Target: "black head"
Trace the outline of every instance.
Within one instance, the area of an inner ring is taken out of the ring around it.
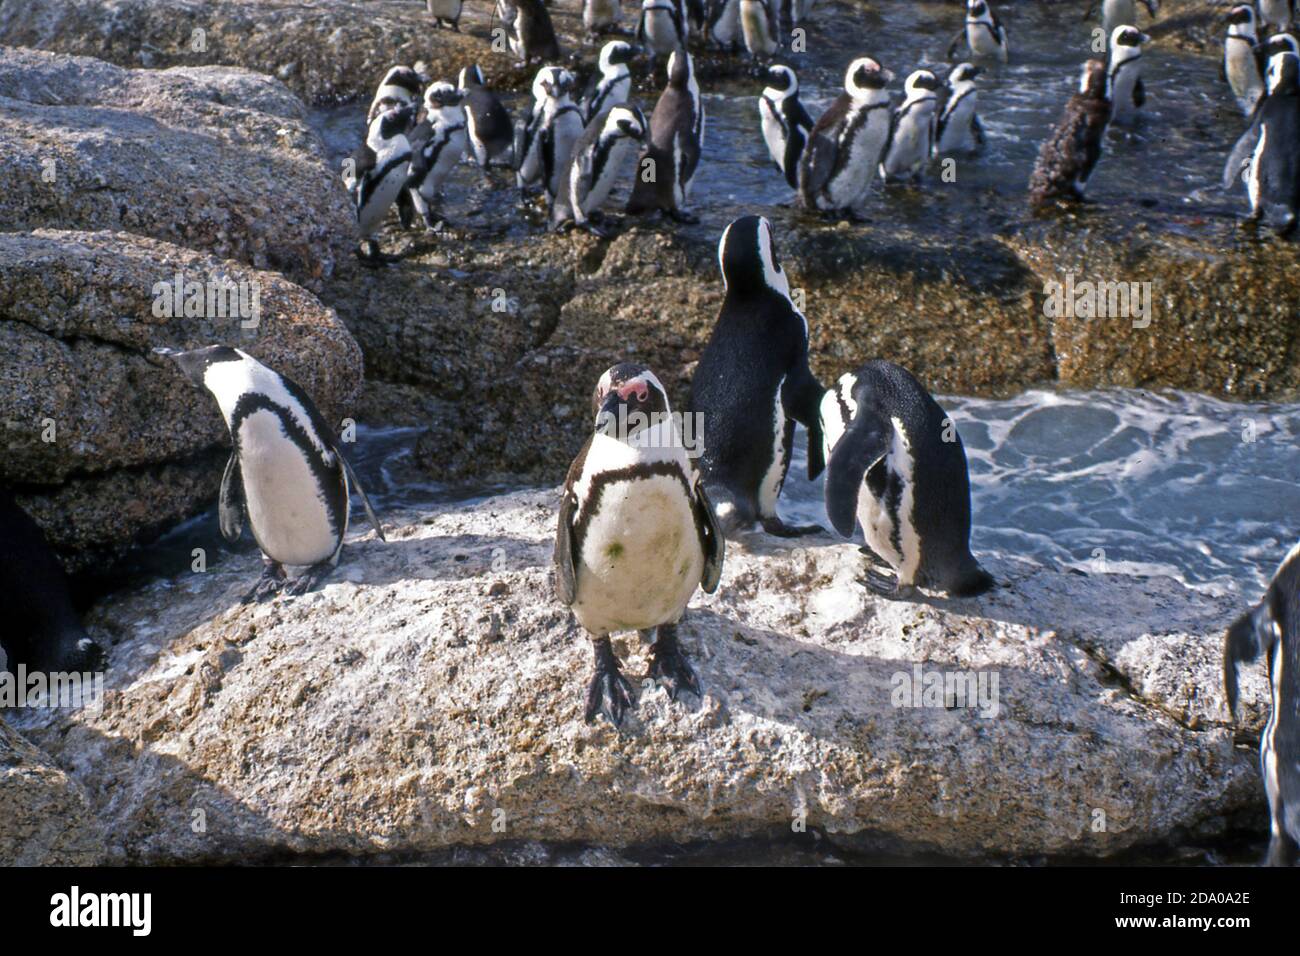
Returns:
[[[1111,41],[1112,47],[1129,47],[1138,48],[1144,43],[1150,40],[1150,37],[1132,26],[1117,26],[1112,34]]]
[[[719,243],[719,257],[721,269],[728,294],[751,295],[770,290],[788,298],[789,292],[788,282],[775,252],[770,223],[766,218],[758,216],[746,216],[733,221],[724,232]]]
[[[626,104],[610,108],[606,123],[607,128],[612,123],[618,134],[639,141],[643,141],[646,134],[646,123],[643,113],[638,107]]]
[[[959,64],[951,70],[946,81],[950,84],[963,81],[972,81],[983,72],[982,68],[973,64],[964,62]]]
[[[989,9],[985,0],[968,0],[967,11],[968,9],[968,17],[972,19],[983,19],[988,15]]]
[[[381,86],[393,86],[409,91],[411,99],[418,99],[422,89],[422,84],[419,75],[413,68],[406,66],[395,66],[389,70],[382,81]]]
[[[1230,25],[1247,25],[1254,26],[1255,22],[1255,13],[1253,7],[1244,5],[1239,5],[1231,9],[1225,18],[1225,22]]]
[[[790,67],[778,64],[773,64],[766,70],[767,86],[779,93],[784,94],[797,91],[798,86],[796,74]]]
[[[601,55],[601,67],[630,63],[639,52],[638,48],[624,41],[612,41],[604,46]]]
[[[939,88],[942,84],[934,73],[928,70],[919,70],[909,76],[906,86],[909,93],[915,90],[924,90],[933,92]]]
[[[1268,62],[1267,89],[1270,96],[1279,94],[1294,95],[1300,87],[1300,57],[1290,51],[1271,55]]]
[[[458,86],[463,90],[469,90],[481,88],[484,84],[484,79],[480,68],[476,63],[462,69],[458,77]]]
[[[424,95],[425,106],[430,111],[460,104],[464,98],[464,94],[450,83],[440,82],[430,85]]]
[[[893,73],[885,69],[872,57],[861,57],[852,62],[847,72],[845,84],[847,92],[854,96],[862,96],[871,91],[884,89],[893,78]]]
[[[1235,713],[1237,700],[1237,664],[1255,660],[1262,652],[1270,658],[1270,671],[1272,666],[1271,653],[1276,643],[1280,641],[1289,657],[1296,652],[1296,641],[1300,633],[1300,546],[1296,546],[1284,559],[1260,602],[1236,620],[1229,628],[1225,636],[1224,657],[1225,688],[1230,711]]]
[[[154,354],[170,358],[193,385],[204,386],[206,373],[213,365],[225,362],[245,362],[245,355],[232,347],[221,345],[213,345],[193,350],[185,351],[162,348],[154,348]]]
[[[594,391],[592,404],[596,431],[622,441],[631,439],[647,428],[662,423],[669,412],[667,395],[660,381],[648,367],[637,363],[621,363],[610,368],[603,374]]]
[[[390,108],[379,114],[372,123],[371,130],[372,134],[368,139],[373,140],[376,131],[380,141],[387,142],[410,131],[415,121],[417,109],[415,104],[408,104],[403,106]]]
[[[1300,55],[1300,46],[1295,37],[1288,33],[1280,32],[1274,34],[1254,47],[1255,51],[1263,55],[1267,60],[1278,54],[1289,52]]]

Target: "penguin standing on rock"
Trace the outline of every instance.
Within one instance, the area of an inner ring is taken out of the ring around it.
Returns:
[[[773,163],[779,168],[791,188],[797,188],[799,162],[814,124],[798,96],[799,84],[795,73],[789,66],[773,65],[767,69],[768,85],[763,90],[758,103],[763,136]]]
[[[509,114],[498,98],[485,87],[482,72],[476,64],[462,69],[458,77],[458,87],[463,97],[463,105],[469,146],[478,165],[486,171],[490,163],[510,150],[513,140],[513,128]]]
[[[583,103],[584,122],[588,124],[599,114],[610,108],[627,102],[631,86],[631,75],[628,65],[636,54],[636,49],[625,41],[615,40],[604,45],[599,56],[597,75],[593,77]]]
[[[969,549],[971,518],[968,468],[963,446],[949,417],[911,373],[893,363],[872,360],[856,372],[844,375],[822,398],[821,410],[826,466],[824,494],[828,518],[841,537],[852,537],[856,523],[862,527],[868,554],[895,571],[893,580],[874,570],[868,570],[863,582],[876,592],[889,597],[905,596],[913,586],[929,586],[957,596],[972,596],[990,589],[995,582],[978,564]]]
[[[560,49],[552,21],[543,0],[497,0],[496,12],[509,32],[508,41],[512,52],[521,59],[521,65],[526,66],[536,61],[557,60],[560,56]]]
[[[590,122],[574,146],[560,192],[553,207],[552,222],[554,228],[561,229],[572,223],[597,235],[606,235],[594,222],[601,218],[600,208],[617,182],[625,177],[636,153],[636,145],[643,141],[646,133],[644,117],[636,106],[616,105],[606,110]]]
[[[219,515],[221,534],[232,543],[239,538],[245,512],[263,556],[264,573],[256,587],[245,596],[244,603],[264,600],[282,589],[296,595],[311,591],[337,564],[348,526],[351,490],[357,491],[379,539],[384,540],[382,529],[332,430],[300,386],[237,349],[218,345],[185,352],[155,350],[171,358],[191,382],[207,389],[215,398],[231,435],[233,450],[221,480]],[[285,566],[303,568],[302,573],[287,582]]]
[[[1006,30],[993,12],[987,0],[968,0],[965,24],[963,29],[950,44],[947,55],[949,60],[954,59],[959,45],[964,37],[972,55],[977,58],[997,59],[1006,64],[1009,58],[1009,44]]]
[[[1146,97],[1141,74],[1142,45],[1151,38],[1131,26],[1124,25],[1116,28],[1110,39],[1108,72],[1110,77],[1112,108],[1112,120],[1125,118],[1133,111],[1144,105]]]
[[[391,68],[385,76],[377,90],[367,113],[367,125],[369,126],[379,114],[389,109],[398,108],[419,102],[423,87],[423,83],[418,73],[410,67],[400,65]]]
[[[1263,74],[1255,51],[1258,41],[1255,10],[1252,6],[1243,4],[1233,8],[1226,17],[1228,28],[1225,40],[1221,75],[1229,84],[1240,107],[1245,114],[1249,115],[1263,91]]]
[[[890,97],[886,87],[894,75],[869,56],[854,60],[846,72],[845,90],[818,120],[812,131],[800,163],[799,192],[804,208],[858,218],[853,208],[864,197],[888,145],[892,120]]]
[[[909,76],[905,84],[906,99],[893,114],[889,146],[880,165],[881,176],[887,181],[909,179],[915,182],[920,180],[923,170],[933,154],[935,141],[937,94],[940,83],[936,75],[928,70],[917,70]]]
[[[788,282],[773,249],[770,223],[765,218],[747,215],[730,223],[719,242],[719,258],[726,292],[719,316],[693,377],[689,409],[699,415],[705,443],[700,465],[724,529],[728,534],[748,528],[757,519],[769,534],[791,537],[823,530],[816,526],[790,527],[778,517],[776,506],[788,469],[797,421],[808,430],[808,475],[811,480],[823,471],[823,450],[819,406],[823,390],[808,365],[808,323],[790,299]]]
[[[1273,54],[1269,60],[1266,90],[1256,107],[1249,127],[1236,144],[1225,166],[1222,186],[1227,191],[1243,173],[1251,205],[1251,220],[1261,219],[1279,235],[1287,235],[1295,228],[1300,210],[1300,59],[1291,51]]]
[[[434,209],[446,178],[465,155],[468,147],[466,119],[462,104],[463,94],[449,83],[439,82],[430,85],[424,96],[426,118],[411,134],[412,154],[407,185],[414,208],[421,216],[427,228],[436,229],[444,220]]]
[[[385,261],[374,238],[390,208],[405,192],[412,152],[408,134],[412,127],[415,115],[414,103],[380,112],[370,124],[366,139],[344,164],[343,181],[354,203],[362,246],[359,256],[364,264],[372,265]],[[405,224],[409,211],[409,199],[405,199],[407,210],[402,216]]]
[[[1102,155],[1105,133],[1111,117],[1111,103],[1109,95],[1109,75],[1105,63],[1095,58],[1085,63],[1079,91],[1068,101],[1063,117],[1040,149],[1037,161],[1029,182],[1030,206],[1036,210],[1044,208],[1049,202],[1059,199],[1082,201],[1090,177]]]
[[[703,484],[687,456],[663,386],[649,368],[626,362],[604,372],[593,397],[594,432],[570,467],[561,496],[554,558],[556,594],[593,638],[594,673],[586,695],[585,718],[590,723],[601,712],[617,727],[631,704],[631,687],[621,672],[608,635],[634,630],[652,641],[648,679],[663,682],[674,700],[685,690],[702,697],[700,682],[677,642],[677,625],[697,587],[714,593],[721,577],[726,545]]]
[[[703,147],[705,119],[702,98],[695,76],[692,57],[683,50],[670,54],[668,65],[668,83],[651,116],[648,141],[639,163],[639,167],[627,209],[628,214],[636,215],[658,209],[679,222],[695,222],[696,218],[686,210]]]
[[[940,91],[937,105],[936,152],[940,154],[977,149],[985,144],[985,133],[977,113],[978,92],[974,80],[983,71],[979,67],[969,63],[962,63],[953,68]]]
[[[535,101],[522,136],[522,144],[517,154],[521,159],[519,179],[522,188],[541,183],[551,203],[557,194],[574,144],[583,132],[584,125],[580,109],[572,100],[571,95],[576,80],[567,70],[546,66],[538,74],[533,86]]]
[[[1268,668],[1271,710],[1260,740],[1260,764],[1271,816],[1271,831],[1266,863],[1271,866],[1292,866],[1300,855],[1300,546],[1296,546],[1283,560],[1261,601],[1235,621],[1226,632],[1224,648],[1224,684],[1230,715],[1235,718],[1238,699],[1238,666],[1264,656]]]

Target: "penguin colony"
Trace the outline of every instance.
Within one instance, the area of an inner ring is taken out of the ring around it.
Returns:
[[[728,224],[717,245],[724,298],[683,409],[704,419],[704,447],[697,461],[688,456],[664,387],[652,369],[628,361],[612,366],[594,386],[591,434],[567,473],[559,501],[553,563],[556,596],[591,638],[594,663],[582,713],[619,725],[633,706],[633,692],[609,641],[612,633],[636,631],[650,644],[649,672],[674,698],[705,691],[678,638],[678,627],[697,588],[712,593],[721,586],[727,540],[754,527],[784,538],[823,532],[819,526],[787,526],[776,509],[790,464],[797,424],[808,431],[808,478],[824,475],[825,513],[838,535],[861,540],[864,586],[888,599],[906,599],[923,587],[964,599],[997,586],[970,551],[971,509],[966,456],[950,417],[911,372],[886,360],[871,360],[824,387],[810,368],[808,321],[793,301],[769,220],[745,215]],[[461,161],[510,169],[520,193],[545,197],[549,228],[604,232],[604,208],[619,186],[626,187],[628,215],[655,212],[684,223],[705,140],[706,112],[689,46],[692,40],[755,59],[765,83],[758,98],[758,130],[774,167],[807,212],[852,220],[875,179],[918,183],[935,157],[985,146],[975,79],[1011,58],[1009,33],[987,0],[968,0],[963,26],[946,53],[970,58],[943,72],[922,65],[905,75],[901,101],[889,94],[896,75],[871,55],[848,63],[840,93],[815,121],[801,103],[798,75],[773,59],[812,4],[802,0],[643,0],[632,36],[603,43],[585,92],[565,65],[544,0],[496,0],[494,15],[507,31],[510,50],[525,64],[539,63],[526,112],[515,121],[472,63],[451,83],[396,65],[383,77],[368,110],[363,141],[342,171],[355,207],[363,263],[384,263],[375,236],[394,208],[403,225],[441,230],[443,189]],[[263,555],[264,572],[244,601],[302,594],[319,585],[339,562],[355,493],[381,541],[383,530],[333,431],[299,385],[236,348],[215,345],[184,352],[160,351],[186,379],[212,394],[234,445],[219,486],[219,528],[233,543],[246,522]],[[1294,230],[1300,199],[1300,56],[1290,0],[1260,0],[1226,12],[1222,74],[1247,123],[1223,170],[1223,188],[1244,181],[1252,215],[1282,234]],[[1273,821],[1268,863],[1293,863],[1300,844],[1300,544],[1284,559],[1263,599],[1228,628],[1224,648],[1224,685],[1235,713],[1239,665],[1264,656],[1270,675],[1272,714],[1261,741],[1261,765]],[[1041,149],[1028,186],[1031,207],[1082,200],[1111,123],[1131,120],[1147,100],[1140,58],[1149,36],[1138,29],[1135,0],[1105,0],[1099,4],[1108,57],[1084,62],[1079,88]],[[81,627],[60,567],[31,519],[0,488],[0,574],[30,582],[4,646],[10,661],[50,670],[101,667],[103,654]],[[648,119],[632,100],[634,63],[641,54],[664,66],[665,87]],[[621,29],[618,0],[582,0],[582,22],[591,39]],[[425,0],[434,25],[458,31],[463,0]],[[1141,0],[1154,18],[1158,0]]]

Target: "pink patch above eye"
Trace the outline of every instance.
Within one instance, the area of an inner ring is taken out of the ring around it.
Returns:
[[[620,397],[626,401],[631,394],[635,393],[637,400],[643,402],[647,400],[648,396],[648,386],[642,381],[633,381],[620,386],[616,390]]]

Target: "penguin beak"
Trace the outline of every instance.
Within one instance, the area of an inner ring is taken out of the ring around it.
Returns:
[[[597,414],[596,425],[597,431],[612,437],[617,437],[619,410],[624,402],[616,390],[611,390],[602,401]]]
[[[155,354],[171,359],[186,378],[193,384],[199,386],[203,386],[204,363],[196,351],[184,351],[160,347],[153,350]]]
[[[1140,43],[1145,44],[1151,42],[1151,37],[1144,33],[1139,35],[1139,39]]]

